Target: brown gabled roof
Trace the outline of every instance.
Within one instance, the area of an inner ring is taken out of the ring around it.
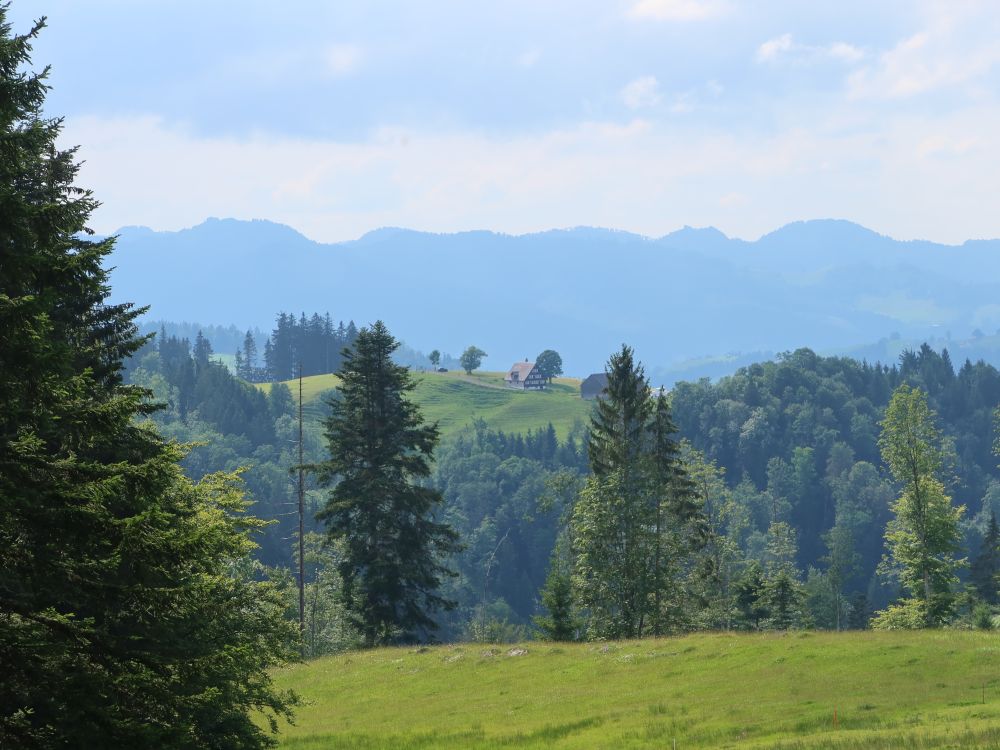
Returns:
[[[520,362],[513,364],[505,377],[505,382],[512,382],[514,373],[517,371],[519,382],[524,382],[528,377],[535,367],[535,363],[527,362]]]

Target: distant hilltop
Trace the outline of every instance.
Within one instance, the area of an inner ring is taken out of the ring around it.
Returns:
[[[353,241],[331,244],[316,243],[290,227],[262,220],[211,219],[188,230],[160,232],[138,227],[124,227],[110,262],[115,300],[148,302],[154,318],[270,328],[277,310],[329,310],[333,316],[362,323],[384,319],[393,333],[417,349],[458,353],[473,343],[490,353],[485,366],[500,368],[551,347],[562,354],[565,372],[582,376],[601,370],[607,356],[626,341],[652,371],[709,355],[710,360],[728,352],[777,352],[807,346],[820,351],[846,350],[889,337],[905,340],[992,335],[1000,328],[1000,240],[972,240],[956,246],[920,241],[898,241],[844,220],[794,222],[753,241],[729,238],[715,228],[684,228],[657,239],[621,231],[584,227],[513,236],[486,231],[439,234],[384,227]]]

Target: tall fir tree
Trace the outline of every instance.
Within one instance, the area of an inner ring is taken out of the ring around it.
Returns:
[[[44,25],[39,21],[27,35],[12,35],[5,4],[0,5],[0,181],[0,365],[0,665],[0,747],[69,748],[73,747],[258,748],[271,741],[256,719],[288,714],[289,698],[274,691],[267,670],[288,657],[280,594],[238,570],[253,546],[247,535],[261,524],[240,514],[245,505],[236,478],[216,476],[194,486],[179,471],[180,450],[137,421],[151,411],[145,391],[122,384],[123,360],[143,346],[134,322],[141,311],[127,304],[108,304],[108,274],[103,265],[115,239],[89,240],[87,222],[96,202],[90,193],[75,186],[75,151],[57,148],[61,120],[42,118],[46,75],[29,72],[31,43]]]
[[[210,342],[204,336],[200,329],[197,334],[193,351],[193,358],[198,369],[207,367],[211,358],[213,351]]]
[[[253,382],[259,379],[257,376],[257,348],[255,339],[251,330],[247,330],[244,338],[243,349],[243,372],[236,373],[244,379]]]
[[[606,397],[597,401],[592,414],[588,448],[592,474],[575,505],[570,526],[575,556],[574,586],[581,605],[591,613],[590,634],[599,637],[639,637],[647,633],[659,634],[682,628],[691,615],[687,585],[693,562],[691,553],[705,543],[707,529],[697,495],[683,465],[666,396],[653,399],[641,364],[635,361],[633,350],[625,345],[609,359]]]
[[[970,566],[970,580],[980,598],[991,605],[996,605],[998,601],[998,592],[1000,569],[1000,527],[997,522],[995,514],[991,511],[989,524],[978,553]]]
[[[654,636],[679,627],[685,619],[689,607],[682,590],[686,572],[681,566],[691,553],[705,546],[708,536],[707,523],[693,483],[684,466],[679,445],[675,438],[678,430],[672,419],[669,403],[662,391],[655,400],[647,430],[647,456],[650,485],[648,491],[652,506],[654,545],[649,584],[653,592],[654,608],[651,620],[651,631]]]
[[[336,396],[329,401],[331,412],[325,423],[330,459],[317,468],[321,483],[331,487],[328,499],[318,518],[326,523],[329,539],[342,544],[343,556],[339,566],[343,601],[369,646],[428,637],[436,628],[432,613],[454,606],[438,592],[443,578],[452,574],[445,566],[444,557],[460,549],[455,531],[434,518],[442,503],[442,495],[427,484],[433,451],[439,439],[438,426],[424,422],[418,407],[407,396],[415,388],[407,369],[392,362],[392,353],[400,346],[380,320],[370,328],[360,329],[353,347],[345,352]]]
[[[588,453],[592,470],[595,475],[602,476],[614,471],[621,471],[625,482],[630,483],[637,470],[644,447],[649,419],[653,408],[649,393],[649,386],[642,365],[635,361],[633,348],[623,345],[620,351],[609,358],[607,370],[608,379],[605,397],[596,401],[590,427]]]

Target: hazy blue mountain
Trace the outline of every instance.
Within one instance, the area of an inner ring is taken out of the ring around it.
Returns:
[[[491,354],[483,366],[497,370],[549,347],[561,352],[567,373],[582,375],[600,369],[608,354],[627,341],[664,382],[684,375],[719,374],[718,356],[726,352],[778,352],[806,345],[819,351],[849,350],[895,334],[904,340],[969,336],[975,328],[992,335],[1000,326],[1000,240],[969,241],[960,246],[897,241],[848,222],[823,220],[790,224],[753,242],[728,238],[718,230],[685,228],[657,240],[605,229],[581,228],[515,236],[486,232],[435,234],[390,228],[376,230],[355,241],[332,244],[315,243],[290,228],[269,222],[210,219],[197,227],[177,232],[155,232],[145,228],[123,228],[112,261],[114,298],[151,304],[150,318],[270,329],[276,311],[330,311],[334,318],[366,323],[382,317],[394,333],[416,349],[456,353],[474,343]],[[754,355],[733,354],[722,358],[736,364]],[[700,370],[690,362],[715,363]]]

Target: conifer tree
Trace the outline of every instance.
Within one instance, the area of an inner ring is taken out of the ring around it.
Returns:
[[[251,330],[247,330],[244,338],[243,349],[243,362],[245,371],[237,374],[247,380],[252,381],[256,380],[256,373],[257,367],[256,363],[257,355],[257,349],[255,340]]]
[[[683,580],[680,564],[691,552],[704,546],[708,532],[693,483],[682,462],[680,447],[674,436],[679,432],[672,419],[669,404],[664,394],[660,393],[656,398],[648,429],[647,458],[650,484],[648,490],[653,512],[653,555],[650,576],[650,586],[653,592],[653,613],[651,619],[651,628],[654,635],[663,634],[671,622],[680,623],[683,619],[686,602],[677,593]],[[674,589],[674,596],[666,596],[668,589]]]
[[[353,617],[368,646],[429,636],[436,626],[431,614],[454,605],[437,593],[443,577],[453,574],[444,566],[443,557],[459,549],[456,532],[434,518],[443,500],[440,492],[426,485],[432,454],[440,436],[436,425],[424,423],[418,407],[407,396],[415,388],[407,369],[392,362],[392,353],[400,346],[380,320],[370,328],[360,329],[353,347],[345,351],[337,395],[329,401],[331,413],[325,424],[330,458],[317,469],[322,483],[331,487],[327,503],[317,517],[326,523],[329,539],[342,544],[343,556],[340,565],[343,603]]]
[[[972,563],[970,571],[970,579],[975,588],[978,595],[983,601],[994,605],[998,603],[998,575],[1000,575],[1000,530],[995,515],[991,510],[987,532],[982,541],[979,552]]]
[[[577,639],[581,626],[576,613],[576,604],[573,596],[571,574],[563,559],[563,555],[557,547],[553,554],[548,574],[540,595],[542,605],[546,613],[533,618],[534,623],[540,630],[544,638],[554,641],[572,641]]]
[[[215,475],[194,486],[179,471],[181,452],[136,419],[151,412],[145,390],[122,385],[122,361],[144,345],[134,323],[141,310],[126,304],[108,304],[108,274],[103,265],[115,239],[89,240],[87,222],[96,202],[90,193],[73,185],[78,170],[74,151],[56,147],[62,121],[42,118],[46,74],[27,72],[31,43],[44,25],[40,21],[25,35],[12,35],[5,3],[0,6],[0,216],[0,526],[0,746],[43,748],[258,748],[271,740],[254,718],[288,714],[289,698],[273,691],[267,670],[289,655],[279,593],[238,570],[253,546],[247,535],[262,524],[241,514],[245,504],[236,478]]]
[[[197,334],[193,351],[193,356],[195,363],[198,368],[203,368],[207,366],[213,353],[210,342],[204,336],[200,329]]]
[[[588,448],[592,472],[574,508],[571,525],[575,558],[574,585],[582,607],[591,613],[590,633],[599,637],[640,637],[646,632],[657,634],[679,628],[690,616],[685,587],[692,551],[704,544],[707,530],[694,488],[683,467],[668,403],[664,396],[652,399],[643,369],[628,346],[609,359],[606,397],[596,402],[592,416]]]
[[[608,379],[605,397],[596,401],[591,421],[588,449],[591,468],[595,475],[602,476],[614,471],[623,471],[623,481],[631,483],[638,469],[638,463],[643,452],[652,405],[649,394],[649,385],[641,365],[635,362],[633,350],[624,344],[620,351],[609,358],[607,371]]]

